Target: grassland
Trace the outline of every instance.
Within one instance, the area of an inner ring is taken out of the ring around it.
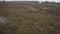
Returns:
[[[18,4],[19,5],[15,4],[8,4],[4,5],[5,7],[4,6],[3,8],[3,4],[1,9],[0,7],[0,16],[2,16],[6,18],[8,18],[9,22],[10,20],[9,24],[4,25],[0,25],[0,34],[60,34],[60,15],[58,14],[60,10],[56,9],[56,10],[51,9],[53,10],[48,9],[38,8],[37,8],[30,5],[24,5],[20,4],[22,5]],[[55,11],[55,12],[54,13],[54,11]],[[56,13],[56,11],[57,11],[57,12]],[[58,17],[59,17],[59,18],[58,19]],[[7,25],[7,26],[6,27],[6,25]]]

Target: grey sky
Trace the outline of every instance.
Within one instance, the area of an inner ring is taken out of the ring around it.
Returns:
[[[60,0],[5,0],[8,1],[51,1],[60,2]],[[1,1],[3,0],[0,0]]]

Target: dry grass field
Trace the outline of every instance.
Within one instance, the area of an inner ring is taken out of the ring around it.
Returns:
[[[7,3],[5,5],[4,4],[1,4],[1,2],[0,2],[0,34],[60,34],[60,10],[59,9],[50,9],[51,7],[48,9],[45,8],[44,9],[39,7],[38,5],[37,6],[33,4],[34,6],[31,5],[28,5],[28,4],[26,5],[26,4],[22,4],[20,3],[20,4],[17,3],[15,4],[11,2],[11,3]],[[35,6],[36,6],[36,7]],[[59,14],[58,14],[59,13]]]

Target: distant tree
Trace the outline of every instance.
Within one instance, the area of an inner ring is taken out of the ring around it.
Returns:
[[[2,5],[2,7],[5,7],[5,0],[3,0]]]
[[[49,3],[49,1],[45,1],[44,3]]]
[[[5,0],[3,0],[3,4],[5,4]]]
[[[60,2],[56,3],[59,4],[60,4]]]
[[[42,0],[41,3],[44,3]]]

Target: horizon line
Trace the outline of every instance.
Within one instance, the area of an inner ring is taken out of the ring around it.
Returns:
[[[47,1],[47,2],[57,2],[57,1]],[[39,1],[39,2],[46,2],[46,1]],[[6,1],[6,2],[12,2],[12,1]],[[0,0],[1,1],[1,0]],[[2,1],[3,1],[3,0]]]

